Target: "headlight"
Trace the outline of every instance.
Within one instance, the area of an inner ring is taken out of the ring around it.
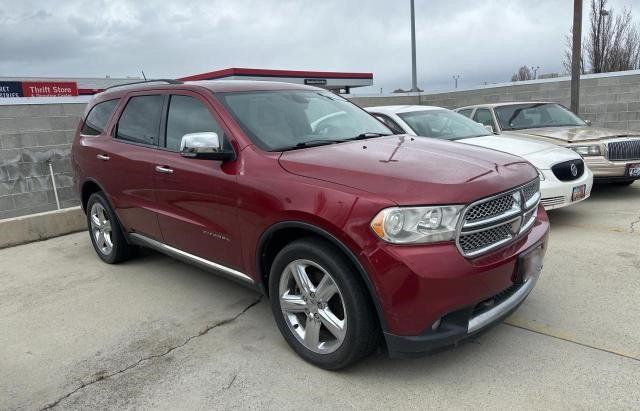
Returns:
[[[573,146],[568,148],[570,148],[574,151],[582,156],[597,156],[601,155],[600,145],[588,145],[586,146]]]
[[[379,212],[370,223],[372,230],[382,239],[388,242],[398,244],[421,243],[428,243],[454,240],[457,226],[463,206],[455,205],[453,206],[413,207],[396,207],[385,209]]]
[[[538,172],[539,178],[542,182],[543,181],[545,180],[545,176],[544,175],[540,169],[536,168],[537,172]]]

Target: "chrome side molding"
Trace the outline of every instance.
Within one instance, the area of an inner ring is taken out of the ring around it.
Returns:
[[[190,263],[221,273],[232,279],[251,286],[255,287],[255,283],[253,279],[244,273],[217,263],[204,259],[150,238],[138,233],[132,233],[128,235],[129,240],[138,245],[148,247],[160,252],[184,261]]]

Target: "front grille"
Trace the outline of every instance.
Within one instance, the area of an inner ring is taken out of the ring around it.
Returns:
[[[539,189],[539,178],[531,182],[498,195],[477,201],[469,206],[464,213],[456,242],[461,253],[467,257],[474,257],[488,252],[513,241],[527,231],[534,224],[537,206],[540,198]]]
[[[524,186],[522,190],[525,198],[525,201],[528,202],[535,194],[539,192],[540,185],[540,181],[541,180],[537,179]]]
[[[551,169],[555,176],[561,181],[571,181],[579,178],[583,175],[584,171],[584,163],[582,159],[576,159],[574,160],[566,161],[555,165],[551,167]]]
[[[636,138],[631,140],[617,141],[610,142],[607,144],[608,152],[608,156],[609,160],[616,161],[636,160],[640,160],[640,138]]]
[[[541,203],[545,208],[549,207],[563,204],[565,200],[563,196],[559,196],[555,197],[542,198]]]
[[[476,232],[469,234],[461,235],[459,241],[460,246],[465,253],[472,253],[482,249],[490,245],[498,243],[512,238],[511,223],[507,223],[502,225],[488,229],[488,230]]]
[[[475,221],[493,217],[503,213],[509,210],[513,207],[515,200],[512,194],[507,194],[486,202],[470,207],[466,214],[466,219],[469,221]]]

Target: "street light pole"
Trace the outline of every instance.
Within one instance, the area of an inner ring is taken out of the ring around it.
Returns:
[[[533,72],[533,78],[534,80],[537,79],[537,71],[538,71],[540,67],[538,66],[532,66],[531,68]]]
[[[415,19],[414,4],[414,0],[410,0],[411,16],[411,36],[412,58],[412,85],[411,92],[418,92],[419,90],[417,84],[417,79],[416,56],[416,49],[415,26]]]
[[[577,116],[579,113],[580,76],[581,72],[581,45],[582,11],[582,0],[574,0],[573,32],[572,45],[572,66],[571,89],[571,109]]]
[[[455,84],[455,89],[457,89],[458,85],[458,80],[460,77],[460,75],[454,75],[453,77]]]

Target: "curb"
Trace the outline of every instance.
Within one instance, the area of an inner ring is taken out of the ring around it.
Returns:
[[[86,230],[87,228],[85,215],[80,206],[68,208],[2,220],[0,220],[0,249],[9,247],[47,239],[72,233]]]

